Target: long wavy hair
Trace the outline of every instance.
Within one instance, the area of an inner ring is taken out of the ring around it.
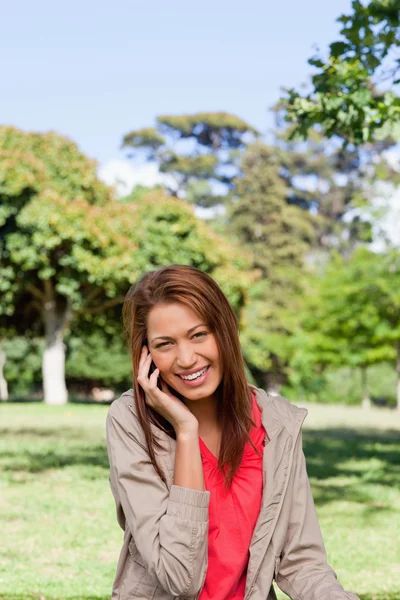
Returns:
[[[249,434],[253,422],[251,415],[251,392],[246,379],[244,362],[239,341],[238,324],[234,311],[216,282],[206,273],[193,267],[181,265],[169,265],[147,273],[134,285],[129,289],[123,304],[123,323],[126,342],[132,359],[134,398],[140,424],[144,432],[151,460],[156,471],[163,481],[167,481],[157,461],[155,450],[162,448],[151,427],[150,423],[167,433],[170,437],[176,439],[175,432],[171,424],[146,403],[144,391],[136,380],[142,347],[147,341],[147,324],[150,310],[158,304],[181,303],[193,309],[209,327],[216,339],[223,374],[221,383],[218,389],[218,404],[217,413],[222,432],[220,452],[218,466],[224,476],[225,484],[229,487],[240,465],[246,441],[251,441]]]

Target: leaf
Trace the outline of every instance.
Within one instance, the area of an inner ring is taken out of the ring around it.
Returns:
[[[333,42],[330,46],[330,50],[331,56],[335,57],[335,58],[340,56],[346,53],[350,48],[349,44],[345,42],[340,41],[338,42]]]

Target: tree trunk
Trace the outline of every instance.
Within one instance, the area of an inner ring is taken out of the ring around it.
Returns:
[[[55,298],[51,296],[51,291],[50,282],[45,282],[47,295],[48,299],[44,302],[43,311],[43,315],[45,330],[45,337],[46,345],[44,351],[42,369],[43,381],[44,403],[51,405],[62,405],[66,403],[68,399],[68,394],[65,379],[65,346],[63,340],[65,328],[69,321],[71,314],[68,306],[63,312],[58,312]]]
[[[0,401],[7,401],[8,399],[8,387],[7,382],[4,376],[4,367],[6,360],[6,353],[0,348]]]
[[[364,408],[370,408],[371,406],[371,402],[369,394],[367,378],[367,367],[363,367],[361,368],[362,388],[362,395],[363,393],[362,406]]]
[[[265,374],[265,388],[268,394],[275,396],[279,395],[281,388],[283,384],[283,378],[279,375],[275,373],[270,372]]]

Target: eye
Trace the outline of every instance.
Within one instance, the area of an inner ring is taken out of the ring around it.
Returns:
[[[193,337],[198,339],[199,338],[203,337],[209,334],[207,333],[209,332],[203,331],[201,332],[195,333]]]
[[[159,348],[160,348],[164,347],[169,344],[171,343],[168,341],[167,341],[156,345],[157,350]]]

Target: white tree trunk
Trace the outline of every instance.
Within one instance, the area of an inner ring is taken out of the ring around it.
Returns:
[[[43,357],[42,369],[44,400],[46,404],[53,405],[64,405],[68,400],[68,394],[65,379],[65,346],[63,341],[64,329],[68,321],[69,315],[68,309],[61,313],[57,312],[56,300],[49,300],[44,303],[43,310],[43,314],[45,329],[45,338],[46,344]]]
[[[281,379],[278,375],[270,373],[267,373],[265,377],[265,386],[267,393],[273,396],[278,396],[280,393],[281,388],[283,383]]]
[[[6,355],[4,351],[0,347],[0,401],[7,401],[8,399],[8,387],[7,382],[4,376],[4,367],[6,360]]]
[[[362,403],[362,407],[367,409],[371,407],[371,401],[369,393],[367,377],[367,368],[362,366],[361,370],[362,382],[362,390],[363,396]]]

